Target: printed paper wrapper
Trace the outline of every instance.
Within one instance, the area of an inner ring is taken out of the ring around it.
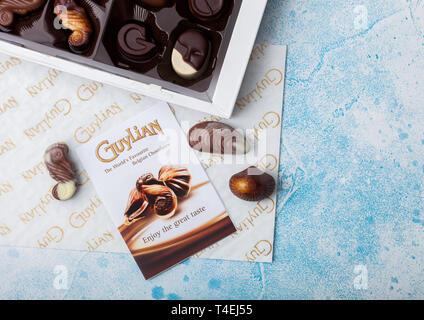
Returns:
[[[3,209],[0,214],[0,246],[7,246],[112,252],[128,252],[127,247],[112,222],[86,171],[73,152],[99,135],[148,108],[155,102],[149,98],[33,64],[0,54],[0,82],[8,84],[0,86],[0,204]],[[295,191],[304,175],[301,166],[294,156],[283,146],[279,167],[280,141],[286,46],[257,45],[253,52],[233,118],[224,122],[238,128],[256,128],[267,138],[268,152],[254,161],[277,179],[279,170],[278,211]],[[262,262],[272,262],[274,228],[277,209],[276,194],[261,203],[244,203],[233,197],[228,188],[228,177],[248,164],[224,168],[219,158],[199,155],[204,166],[237,228],[235,236],[200,253],[199,257]],[[50,190],[55,183],[50,177],[42,160],[46,146],[58,141],[66,142],[69,146],[77,168],[78,178],[81,184],[75,197],[71,201],[61,202],[52,199]],[[184,130],[198,121],[212,119],[208,115],[186,110],[177,106],[172,106]],[[248,138],[254,141],[255,136]]]

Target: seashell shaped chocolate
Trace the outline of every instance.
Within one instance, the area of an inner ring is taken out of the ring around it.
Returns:
[[[141,192],[143,184],[144,185],[163,185],[165,184],[161,181],[155,178],[153,174],[152,173],[148,173],[143,175],[137,180],[136,185],[137,190]]]
[[[231,190],[234,195],[243,200],[248,201],[259,201],[264,199],[270,196],[274,191],[276,186],[275,179],[270,175],[253,166],[251,166],[245,170],[232,176],[229,185]]]
[[[146,196],[141,192],[136,189],[138,188],[134,188],[130,193],[126,208],[124,214],[126,216],[127,224],[129,224],[135,221],[145,217],[145,212],[149,205],[149,203]]]
[[[161,218],[166,219],[171,218],[175,213],[177,209],[178,203],[177,197],[173,191],[166,186],[153,184],[155,185],[142,185],[141,190],[147,197],[149,200],[150,205],[154,213]]]
[[[163,182],[166,186],[173,190],[175,194],[179,197],[184,197],[188,195],[191,189],[191,175],[187,168],[180,167],[164,166],[159,172],[159,180]]]

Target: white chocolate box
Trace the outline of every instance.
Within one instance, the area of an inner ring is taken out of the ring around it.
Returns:
[[[206,92],[199,93],[183,87],[168,83],[164,89],[166,81],[158,81],[142,75],[135,80],[129,73],[122,72],[116,67],[111,67],[100,62],[81,57],[75,54],[69,53],[20,38],[12,34],[0,32],[0,51],[29,61],[111,85],[174,104],[226,118],[231,117],[235,104],[245,73],[260,24],[268,0],[243,0],[239,11],[222,65],[219,70],[215,70],[211,86]]]

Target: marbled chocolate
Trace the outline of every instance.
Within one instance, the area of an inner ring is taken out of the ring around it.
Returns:
[[[14,20],[14,14],[25,15],[41,7],[47,0],[0,0],[0,26],[9,27],[13,24]]]
[[[72,162],[68,159],[68,155],[69,149],[67,145],[62,143],[56,143],[49,147],[45,152],[44,157],[44,161],[50,175],[54,180],[58,182],[54,187],[52,191],[52,195],[58,200],[67,200],[71,198],[75,193],[77,188],[76,177],[73,167]]]
[[[195,150],[200,152],[216,154],[245,154],[250,151],[250,146],[243,134],[232,127],[223,123],[215,121],[205,121],[197,124],[190,129],[188,136],[189,145]]]

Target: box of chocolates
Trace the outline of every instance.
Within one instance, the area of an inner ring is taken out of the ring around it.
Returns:
[[[0,51],[34,62],[162,100],[179,105],[227,118],[231,116],[250,56],[267,0],[0,0]]]

